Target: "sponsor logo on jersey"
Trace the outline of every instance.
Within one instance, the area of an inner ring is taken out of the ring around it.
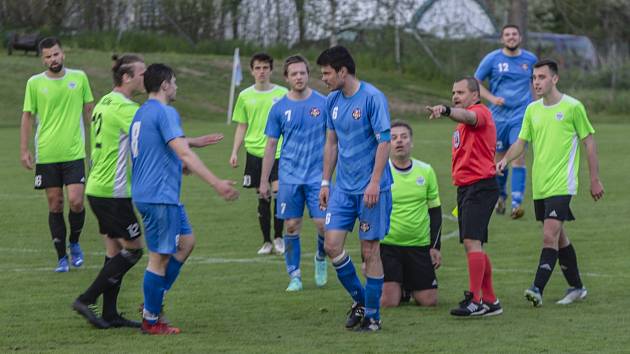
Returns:
[[[354,108],[352,112],[352,116],[354,120],[359,120],[361,117],[361,110],[358,108]]]
[[[368,232],[370,229],[370,225],[369,223],[365,221],[361,221],[359,227],[359,229],[363,232]]]
[[[312,107],[310,111],[310,113],[311,117],[316,118],[321,114],[321,111],[316,107]]]
[[[564,115],[563,112],[558,112],[555,117],[558,121],[562,121],[564,119]]]
[[[48,89],[49,88],[45,87],[41,89],[41,93],[43,94],[47,94],[48,93]]]
[[[529,67],[530,66],[526,63],[523,63],[521,66],[524,71],[528,71]]]
[[[453,142],[453,147],[457,149],[460,145],[460,134],[458,130],[457,130],[453,133],[452,144]]]
[[[72,81],[70,81],[68,85],[69,88],[71,89],[75,89],[77,85],[76,82]]]
[[[425,183],[425,178],[421,176],[416,179],[416,184],[420,186],[424,185]]]

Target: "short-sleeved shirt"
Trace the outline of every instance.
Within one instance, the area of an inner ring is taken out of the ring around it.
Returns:
[[[168,145],[171,140],[184,136],[179,115],[175,109],[154,99],[148,99],[137,111],[132,122],[130,130],[130,148],[132,159],[132,199],[137,203],[179,204],[182,174],[182,162],[176,154]]]
[[[91,144],[90,173],[86,187],[86,195],[108,198],[130,198],[130,179],[129,132],[129,128],[139,105],[119,92],[113,91],[103,97],[94,108],[90,132],[91,138]]]
[[[505,98],[505,104],[501,106],[492,105],[490,108],[492,113],[493,118],[497,123],[502,122],[521,121],[525,110],[528,104],[532,101],[531,82],[533,71],[533,66],[537,60],[536,56],[531,52],[521,49],[520,55],[516,56],[508,56],[504,54],[502,49],[498,49],[488,54],[481,62],[475,73],[475,78],[481,81],[489,79],[489,90],[494,96]]]
[[[296,101],[291,99],[286,95],[272,106],[270,111],[265,131],[266,136],[278,139],[283,137],[279,166],[279,182],[285,184],[304,184],[319,183],[322,177],[323,165],[323,152],[326,136],[326,119],[325,115],[326,109],[326,98],[314,89],[311,95],[304,100]]]
[[[432,167],[428,164],[412,158],[412,164],[409,170],[399,170],[390,162],[390,167],[393,177],[393,183],[391,187],[393,208],[391,213],[389,233],[381,243],[399,246],[425,246],[430,245],[430,219],[428,213],[428,209],[437,207],[441,205],[436,175]]]
[[[490,178],[496,175],[495,161],[496,139],[496,130],[491,113],[484,104],[478,103],[465,108],[468,110],[475,112],[477,117],[477,122],[474,126],[461,123],[458,124],[452,138],[452,175],[454,185],[460,186],[464,186],[472,184],[480,180]]]
[[[595,131],[589,121],[583,104],[576,99],[565,94],[559,102],[551,106],[544,106],[542,98],[528,105],[519,138],[530,143],[533,147],[534,158],[532,172],[532,185],[533,199],[541,199],[561,195],[576,195],[578,190],[579,150],[579,142]]]
[[[84,104],[94,101],[86,74],[82,70],[65,69],[64,76],[59,78],[49,78],[45,72],[31,77],[27,82],[23,108],[23,112],[29,112],[35,117],[37,125],[34,142],[36,163],[52,163],[78,160],[85,157],[85,148],[84,129],[82,117]]]
[[[244,144],[245,148],[248,153],[257,157],[264,157],[264,152],[267,140],[264,132],[267,122],[269,112],[273,104],[282,98],[288,91],[285,87],[275,85],[272,89],[265,91],[257,91],[253,85],[239,93],[232,117],[233,122],[248,124],[248,127],[244,139]],[[279,143],[275,158],[280,158],[280,153],[281,143]]]
[[[341,90],[334,91],[328,95],[326,104],[327,110],[327,129],[335,132],[338,139],[338,153],[336,182],[335,187],[348,194],[362,194],[369,183],[373,172],[377,148],[382,134],[384,138],[389,136],[390,126],[390,117],[387,100],[384,94],[369,83],[361,81],[359,89],[352,97],[346,97]],[[392,181],[391,170],[385,167],[380,182],[380,191],[389,190]]]

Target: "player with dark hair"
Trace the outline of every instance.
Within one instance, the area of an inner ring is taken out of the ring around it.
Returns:
[[[182,130],[179,114],[169,103],[175,101],[177,89],[175,74],[171,68],[162,64],[152,64],[147,69],[144,76],[144,86],[150,98],[139,108],[132,122],[129,134],[132,163],[132,199],[142,217],[145,229],[149,259],[143,282],[144,300],[142,331],[149,334],[176,334],[181,331],[159,319],[165,294],[172,286],[179,274],[181,267],[192,251],[195,241],[184,206],[180,203],[180,195],[182,172],[184,167],[212,186],[218,194],[226,200],[235,200],[239,193],[233,188],[234,182],[220,179],[213,174],[190,148]]]
[[[579,141],[582,141],[587,151],[590,177],[590,193],[595,202],[603,197],[604,189],[599,176],[599,165],[596,145],[593,135],[595,131],[589,121],[583,104],[576,99],[560,92],[556,87],[559,79],[557,62],[550,60],[542,60],[534,65],[533,85],[537,95],[542,98],[528,105],[525,115],[522,129],[516,142],[496,165],[497,171],[501,171],[524,150],[527,143],[531,143],[534,151],[532,187],[536,220],[543,223],[543,245],[536,274],[532,286],[525,290],[525,298],[535,306],[541,306],[543,292],[557,261],[560,265],[564,276],[570,287],[563,298],[556,303],[565,305],[587,297],[587,291],[581,280],[575,251],[563,226],[564,222],[574,220],[570,205],[571,197],[577,194],[578,187],[579,155]]]
[[[380,301],[383,284],[383,271],[379,244],[388,232],[392,205],[390,188],[392,181],[391,172],[387,165],[390,146],[390,118],[386,96],[369,83],[357,79],[355,75],[355,62],[348,50],[340,45],[322,51],[316,62],[321,67],[322,79],[331,91],[326,100],[327,136],[324,151],[324,166],[319,200],[321,208],[326,208],[325,231],[325,249],[332,262],[341,283],[354,301],[346,321],[346,328],[358,327],[360,331],[377,331],[381,330]],[[364,288],[358,277],[353,262],[344,248],[347,233],[353,230],[356,219],[359,219],[359,235],[362,255],[366,264],[366,284]],[[335,185],[331,192],[331,180],[335,167],[337,171]]]
[[[466,317],[488,316],[501,314],[503,310],[494,292],[492,277],[492,267],[489,257],[482,247],[488,240],[488,226],[499,192],[495,174],[494,161],[496,142],[496,132],[491,113],[487,107],[480,102],[479,84],[474,77],[465,77],[455,81],[453,85],[452,107],[441,105],[426,107],[430,114],[429,119],[447,117],[458,123],[452,138],[452,172],[453,182],[457,187],[457,209],[460,241],[464,246],[467,256],[469,279],[469,291],[465,291],[465,297],[458,307],[451,310],[451,315]]]
[[[517,25],[508,24],[501,29],[501,40],[503,48],[495,50],[483,58],[474,76],[481,83],[488,78],[489,90],[481,84],[480,89],[481,97],[492,103],[490,107],[497,131],[496,161],[500,160],[508,149],[517,139],[522,123],[525,110],[527,106],[533,99],[531,80],[533,66],[537,59],[533,53],[520,48],[522,37]],[[512,162],[511,195],[511,218],[516,219],[524,215],[522,204],[526,183],[526,174],[525,155],[524,153]],[[502,174],[497,176],[500,194],[496,207],[497,214],[505,214],[507,195],[506,188],[508,172],[507,166]]]
[[[317,229],[317,251],[315,257],[315,284],[320,287],[327,283],[327,275],[324,244],[324,213],[318,206],[321,177],[323,166],[323,151],[326,134],[325,97],[308,86],[309,76],[309,68],[307,60],[298,54],[287,58],[284,64],[284,76],[290,88],[288,94],[274,104],[270,111],[265,131],[267,142],[263,160],[259,191],[263,198],[270,198],[270,187],[269,180],[279,139],[283,139],[278,172],[279,176],[279,185],[276,215],[285,222],[286,232],[284,238],[286,267],[290,280],[287,291],[301,291],[302,285],[300,263],[301,251],[300,236],[305,204]]]
[[[262,163],[267,139],[264,132],[271,106],[287,93],[287,89],[281,86],[272,84],[270,80],[273,68],[273,58],[264,52],[253,55],[250,61],[250,71],[255,81],[254,85],[247,88],[239,93],[232,117],[233,122],[238,123],[235,131],[233,147],[229,162],[233,168],[238,167],[238,154],[241,146],[244,142],[246,153],[246,161],[243,182],[244,188],[255,188],[258,196],[258,218],[263,237],[263,244],[257,253],[261,255],[275,253],[280,255],[284,253],[283,230],[283,220],[276,217],[277,201],[274,208],[273,217],[274,240],[272,245],[271,234],[271,224],[272,214],[271,210],[272,198],[264,198],[258,191],[262,167]],[[278,160],[280,156],[280,148],[279,146],[275,156],[275,161],[269,178],[274,196],[278,190]]]
[[[53,37],[49,37],[42,40],[39,45],[42,59],[47,71],[33,76],[27,82],[21,122],[20,140],[21,162],[24,167],[31,170],[35,167],[35,189],[45,189],[49,212],[48,221],[53,243],[58,257],[56,272],[69,272],[69,263],[79,268],[83,263],[83,253],[79,244],[79,238],[85,221],[84,196],[85,172],[85,158],[84,119],[89,119],[93,106],[93,98],[87,76],[83,71],[65,68],[64,63],[65,56],[59,40]],[[68,218],[70,230],[69,235],[70,261],[66,251],[66,224],[64,220],[64,186],[66,186],[68,202],[70,208]],[[37,124],[34,143],[35,157],[29,152],[29,141],[34,120]]]

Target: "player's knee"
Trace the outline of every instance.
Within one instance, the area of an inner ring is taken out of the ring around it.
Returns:
[[[400,297],[396,298],[395,297],[387,296],[384,293],[381,298],[380,303],[381,307],[386,308],[396,307],[399,306],[400,302]]]
[[[124,249],[121,251],[121,255],[130,263],[132,264],[136,264],[142,257],[143,253],[143,249],[139,248],[140,249]]]
[[[63,212],[64,206],[63,198],[50,198],[48,202],[49,211],[54,213],[58,213]]]
[[[80,212],[82,211],[84,207],[83,198],[75,197],[69,199],[69,203],[70,209],[74,212]]]
[[[433,307],[437,306],[438,303],[437,294],[433,295],[425,296],[414,296],[415,301],[418,306],[429,307]]]
[[[324,249],[329,258],[334,259],[343,253],[343,247],[339,245],[328,242],[324,242]]]

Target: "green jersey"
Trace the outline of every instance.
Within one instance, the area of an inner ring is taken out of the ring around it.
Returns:
[[[281,86],[275,85],[272,89],[265,91],[257,91],[253,85],[239,93],[232,117],[233,122],[248,124],[248,127],[244,139],[245,150],[252,155],[259,157],[264,157],[264,152],[267,140],[267,138],[264,132],[267,123],[269,111],[274,103],[287,94],[288,90]],[[280,157],[280,150],[282,143],[281,138],[277,145],[276,159]]]
[[[84,129],[82,115],[84,104],[94,101],[86,74],[80,70],[65,69],[64,76],[59,78],[49,78],[45,72],[31,77],[27,82],[23,110],[32,114],[36,120],[37,125],[34,142],[36,163],[51,163],[71,161],[85,158],[85,148]]]
[[[552,196],[577,194],[578,185],[579,155],[579,142],[590,134],[595,132],[589,121],[583,104],[576,99],[565,94],[557,104],[550,106],[544,106],[542,98],[529,105],[526,110],[519,138],[532,144],[534,157],[532,172],[532,188],[534,200],[547,198]]]
[[[91,196],[113,198],[130,198],[130,180],[129,147],[128,134],[131,123],[139,105],[118,92],[113,91],[103,97],[94,108],[91,126],[91,168],[86,188],[86,194]]]
[[[427,209],[440,206],[439,192],[437,180],[434,170],[430,165],[413,158],[410,170],[402,171],[396,169],[390,161],[390,167],[393,177],[393,183],[391,187],[392,197],[392,210],[390,218],[390,227],[389,232],[382,242],[389,245],[404,246],[425,246],[430,245],[430,221]]]

